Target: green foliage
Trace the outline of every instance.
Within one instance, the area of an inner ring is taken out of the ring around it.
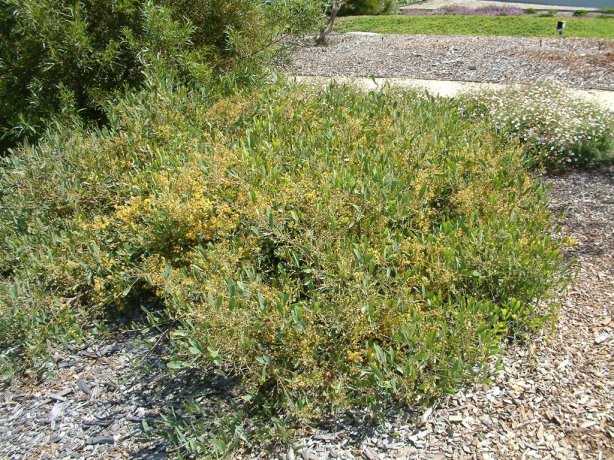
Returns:
[[[558,12],[558,10],[540,10],[537,15],[539,17],[546,18],[555,17]]]
[[[317,24],[322,13],[320,3],[307,0],[278,0],[273,7],[265,5],[259,0],[193,0],[187,1],[155,0],[0,0],[0,70],[3,76],[0,85],[0,149],[21,139],[38,135],[49,116],[77,111],[84,118],[98,122],[105,121],[104,104],[116,91],[139,86],[152,79],[178,78],[181,83],[207,86],[221,74],[232,73],[237,84],[246,85],[281,50],[279,38],[282,34],[298,30],[307,31]]]
[[[441,15],[443,16],[406,16],[348,17],[340,18],[336,26],[338,32],[366,32],[408,34],[463,35],[497,35],[551,37],[558,36],[556,29],[556,23],[551,18],[531,16],[501,16],[497,17],[481,16]],[[614,38],[614,16],[605,15],[593,18],[566,18],[565,36],[572,37],[605,38],[610,39]]]
[[[347,0],[340,11],[340,15],[383,15],[398,13],[398,4],[397,0]]]
[[[526,86],[515,86],[503,91],[493,91],[470,95],[461,98],[461,106],[474,116],[487,117],[496,129],[508,137],[519,140],[526,148],[532,158],[552,170],[563,170],[570,167],[591,165],[611,157],[614,137],[614,122],[609,111],[594,104],[574,98],[566,89],[543,83],[538,85]]]
[[[204,94],[173,86],[133,94],[109,108],[109,127],[84,132],[82,126],[52,128],[37,146],[19,148],[6,160],[0,176],[0,299],[0,341],[6,355],[29,360],[59,337],[73,336],[86,321],[105,320],[113,311],[125,314],[146,305],[163,305],[165,314],[179,326],[169,335],[175,351],[168,363],[169,372],[192,367],[238,378],[237,414],[261,414],[281,421],[276,432],[295,420],[309,421],[353,407],[377,409],[392,404],[420,404],[481,374],[504,337],[537,327],[565,277],[559,242],[555,239],[543,187],[528,174],[521,150],[507,144],[482,120],[463,117],[453,102],[403,93],[365,93],[342,86],[320,91],[280,85],[212,103]],[[220,448],[235,441],[233,433]]]
[[[124,27],[135,28],[136,2],[93,2],[89,8],[73,1],[62,2],[41,0],[20,1],[2,0],[0,4],[0,66],[3,76],[0,85],[0,137],[11,135],[19,138],[39,129],[40,115],[54,112],[73,103],[88,111],[90,116],[98,116],[97,95],[122,85],[134,83],[138,78],[137,60],[128,50],[120,32]],[[108,3],[108,8],[100,8],[104,3]]]

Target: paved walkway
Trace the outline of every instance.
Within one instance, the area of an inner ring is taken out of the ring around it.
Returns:
[[[296,81],[317,84],[324,84],[333,81],[355,84],[369,90],[381,88],[387,83],[394,86],[429,91],[431,94],[448,97],[452,97],[462,92],[501,89],[505,88],[507,85],[503,84],[454,81],[410,79],[400,78],[375,78],[343,77],[327,77],[295,76]],[[607,109],[614,113],[614,91],[598,90],[583,90],[567,88],[574,96],[597,103]]]
[[[597,8],[579,7],[554,6],[550,5],[524,4],[494,1],[475,0],[427,0],[425,1],[401,7],[401,9],[437,9],[446,7],[459,6],[477,8],[487,6],[511,7],[518,8],[531,8],[539,10],[576,10],[597,11]]]

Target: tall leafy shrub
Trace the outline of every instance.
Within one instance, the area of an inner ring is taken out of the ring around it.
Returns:
[[[40,131],[44,119],[65,109],[76,110],[82,117],[100,122],[104,120],[103,103],[116,91],[140,85],[148,78],[167,78],[169,73],[184,83],[194,82],[204,85],[210,78],[219,79],[221,74],[237,70],[240,83],[244,84],[277,54],[281,34],[299,30],[307,30],[315,24],[321,12],[319,3],[306,0],[281,0],[270,6],[258,0],[195,0],[191,1],[147,0],[0,0],[0,69],[3,77],[0,81],[0,137],[6,145]]]
[[[125,84],[133,85],[140,79],[139,62],[124,37],[123,30],[138,30],[140,2],[136,0],[116,1],[91,1],[85,2],[45,0],[1,0],[0,5],[0,66],[3,77],[0,81],[0,136],[18,138],[38,130],[41,118],[56,111],[62,106],[74,103],[87,117],[100,118],[100,97]]]
[[[340,11],[340,15],[371,15],[392,14],[398,12],[398,0],[346,0],[344,5]]]

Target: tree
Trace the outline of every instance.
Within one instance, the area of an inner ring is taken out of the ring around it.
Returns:
[[[327,37],[332,31],[334,27],[334,24],[341,8],[346,4],[347,0],[333,0],[330,6],[330,12],[326,24],[320,30],[318,36],[316,40],[316,45],[326,45],[327,41]]]

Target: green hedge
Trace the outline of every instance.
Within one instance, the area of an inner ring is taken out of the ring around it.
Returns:
[[[341,15],[371,15],[392,14],[398,12],[398,4],[397,0],[347,0],[339,13]]]
[[[281,44],[276,40],[282,34],[299,30],[304,32],[317,25],[321,15],[321,6],[310,0],[283,0],[270,7],[259,0],[79,0],[0,0],[0,100],[0,150],[26,137],[34,138],[42,132],[45,122],[50,116],[68,112],[76,112],[86,119],[100,123],[105,120],[104,103],[117,92],[172,75],[185,84],[193,83],[203,86],[229,72],[237,85],[246,86],[277,53]]]

